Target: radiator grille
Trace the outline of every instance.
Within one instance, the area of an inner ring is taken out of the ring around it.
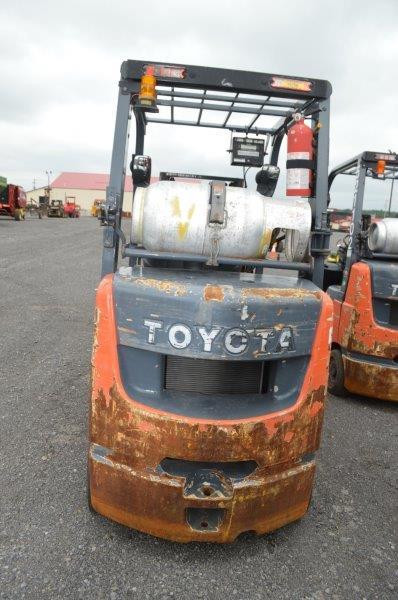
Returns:
[[[265,363],[261,361],[231,361],[199,359],[167,355],[165,367],[165,389],[183,392],[191,392],[205,394],[255,394],[264,392],[267,383]]]

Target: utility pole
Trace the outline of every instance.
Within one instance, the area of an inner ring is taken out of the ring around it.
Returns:
[[[36,190],[36,178],[34,178],[33,181],[33,190]]]
[[[392,202],[393,192],[395,179],[393,176],[391,183],[390,195],[388,208],[388,212],[387,216],[389,216],[391,212],[391,208]]]
[[[52,171],[51,170],[47,171],[46,169],[47,181],[48,185],[47,186],[47,190],[48,204],[50,201],[50,193],[51,189],[50,184],[50,176],[52,175]]]

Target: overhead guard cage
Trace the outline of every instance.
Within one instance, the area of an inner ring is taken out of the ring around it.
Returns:
[[[352,211],[353,216],[350,234],[351,241],[349,247],[345,272],[348,273],[350,266],[361,258],[361,244],[362,218],[364,207],[364,201],[366,177],[374,179],[379,179],[376,174],[377,163],[380,161],[384,162],[384,172],[381,180],[391,180],[392,184],[390,191],[390,196],[389,203],[391,208],[393,188],[394,181],[398,179],[398,153],[365,151],[360,154],[342,163],[334,168],[330,173],[328,177],[328,185],[329,191],[337,175],[345,175],[354,176],[356,179]],[[372,258],[379,259],[396,260],[398,256],[371,252]],[[331,200],[329,193],[328,200],[328,206]]]
[[[129,257],[131,263],[142,257],[175,260],[199,260],[195,255],[163,255],[163,253],[151,253],[134,245],[134,239],[126,244],[121,228],[121,221],[131,113],[134,113],[136,127],[135,154],[143,154],[145,136],[148,125],[165,124],[223,129],[244,134],[267,135],[271,141],[270,164],[277,165],[282,140],[293,120],[293,115],[298,112],[310,119],[316,141],[313,196],[310,200],[312,209],[311,256],[308,263],[292,263],[258,259],[243,261],[218,257],[219,264],[243,264],[255,267],[271,267],[294,269],[311,278],[318,286],[322,286],[324,258],[328,251],[330,233],[327,224],[328,169],[329,149],[329,111],[332,88],[329,81],[264,73],[145,61],[128,60],[122,63],[109,184],[106,195],[106,208],[107,224],[105,228],[102,267],[102,276],[116,271],[119,253],[119,242],[122,241],[122,257]],[[148,112],[147,108],[140,106],[138,98],[141,78],[149,65],[155,67],[158,112]],[[192,114],[190,119],[178,117],[181,111]],[[296,82],[299,89],[288,89],[290,82]],[[213,118],[218,112],[220,119]]]

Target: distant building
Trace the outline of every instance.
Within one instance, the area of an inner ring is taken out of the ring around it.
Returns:
[[[93,173],[63,172],[50,184],[51,188],[50,199],[58,199],[64,201],[68,198],[75,198],[76,204],[80,205],[82,212],[87,214],[90,210],[92,205],[95,200],[105,200],[106,188],[109,181],[109,174]],[[123,210],[127,212],[131,212],[132,196],[132,183],[131,176],[126,175]],[[28,200],[32,199],[38,201],[39,196],[45,195],[45,187],[26,192]]]

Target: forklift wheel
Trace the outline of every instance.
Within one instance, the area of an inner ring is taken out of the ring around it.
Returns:
[[[20,209],[16,209],[14,215],[14,217],[16,221],[20,221],[22,220],[22,216],[21,211]]]
[[[328,390],[332,395],[343,397],[347,395],[347,391],[344,385],[344,366],[342,358],[341,351],[335,348],[331,351],[329,367],[329,373]]]

